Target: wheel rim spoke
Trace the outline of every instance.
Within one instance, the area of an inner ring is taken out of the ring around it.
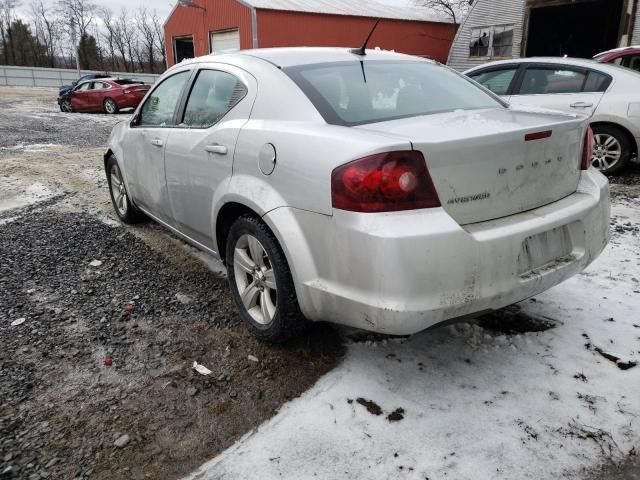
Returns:
[[[258,266],[263,267],[264,265],[264,250],[261,244],[256,238],[252,236],[248,236],[248,245],[250,257]]]
[[[255,262],[250,258],[245,249],[240,248],[236,248],[234,256],[235,268],[239,269],[248,274],[252,274],[256,266]]]
[[[272,315],[269,308],[270,298],[269,294],[267,290],[263,290],[260,294],[260,302],[261,312],[264,324],[270,321],[272,317]]]
[[[264,279],[265,284],[268,288],[272,290],[277,290],[275,278],[275,274],[273,269],[269,269],[264,272],[265,280]]]
[[[260,294],[260,291],[255,282],[251,282],[245,289],[241,294],[241,299],[245,308],[249,311],[256,306],[258,298]]]

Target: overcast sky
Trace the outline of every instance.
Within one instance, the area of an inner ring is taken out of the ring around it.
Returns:
[[[156,9],[159,17],[164,21],[177,1],[178,0],[110,0],[106,2],[95,2],[99,4],[108,5],[114,12],[119,11],[124,7],[130,10],[135,9],[142,5],[146,6],[150,10]],[[413,0],[376,0],[382,3],[397,5],[411,5]],[[20,10],[24,13],[28,12],[30,0],[22,0],[22,4]],[[53,5],[56,0],[44,0],[45,4]]]

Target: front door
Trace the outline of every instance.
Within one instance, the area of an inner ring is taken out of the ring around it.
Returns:
[[[256,93],[256,81],[251,75],[240,69],[225,65],[211,65],[199,69],[179,123],[169,134],[165,159],[167,188],[174,221],[177,228],[192,239],[213,250],[217,250],[213,244],[212,220],[214,200],[219,186],[231,177],[236,141],[240,130],[249,119]]]
[[[92,83],[91,81],[87,81],[76,86],[73,91],[70,99],[71,105],[74,111],[80,112],[89,110],[90,100],[90,94]]]
[[[510,99],[511,104],[518,104],[533,105],[572,113],[593,114],[601,100],[604,92],[611,82],[611,78],[602,73],[586,69],[564,65],[553,65],[538,64],[527,66]]]
[[[191,72],[188,68],[163,80],[153,91],[146,100],[139,112],[134,118],[134,123],[127,133],[124,142],[124,152],[129,180],[129,188],[135,203],[140,207],[163,221],[170,222],[169,206],[166,187],[164,161],[166,143],[171,128],[175,126],[175,114]]]

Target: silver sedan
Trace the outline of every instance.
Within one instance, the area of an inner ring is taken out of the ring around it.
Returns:
[[[511,107],[467,78],[435,62],[390,52],[316,48],[257,50],[203,57],[183,62],[167,71],[145,98],[131,119],[114,127],[104,159],[114,209],[125,224],[151,218],[199,248],[220,257],[227,265],[230,288],[240,314],[252,332],[264,340],[279,341],[292,337],[311,321],[330,321],[388,334],[411,334],[440,322],[506,306],[537,294],[580,272],[597,257],[608,242],[608,181],[590,166],[592,133],[584,116]]]

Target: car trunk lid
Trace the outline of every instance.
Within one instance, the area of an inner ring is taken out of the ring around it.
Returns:
[[[386,135],[406,137],[412,142],[414,149],[423,153],[443,208],[461,225],[485,221],[515,214],[551,203],[576,192],[580,175],[579,167],[586,125],[584,118],[552,112],[527,111],[504,108],[474,111],[460,111],[403,119],[356,127],[378,131]]]

